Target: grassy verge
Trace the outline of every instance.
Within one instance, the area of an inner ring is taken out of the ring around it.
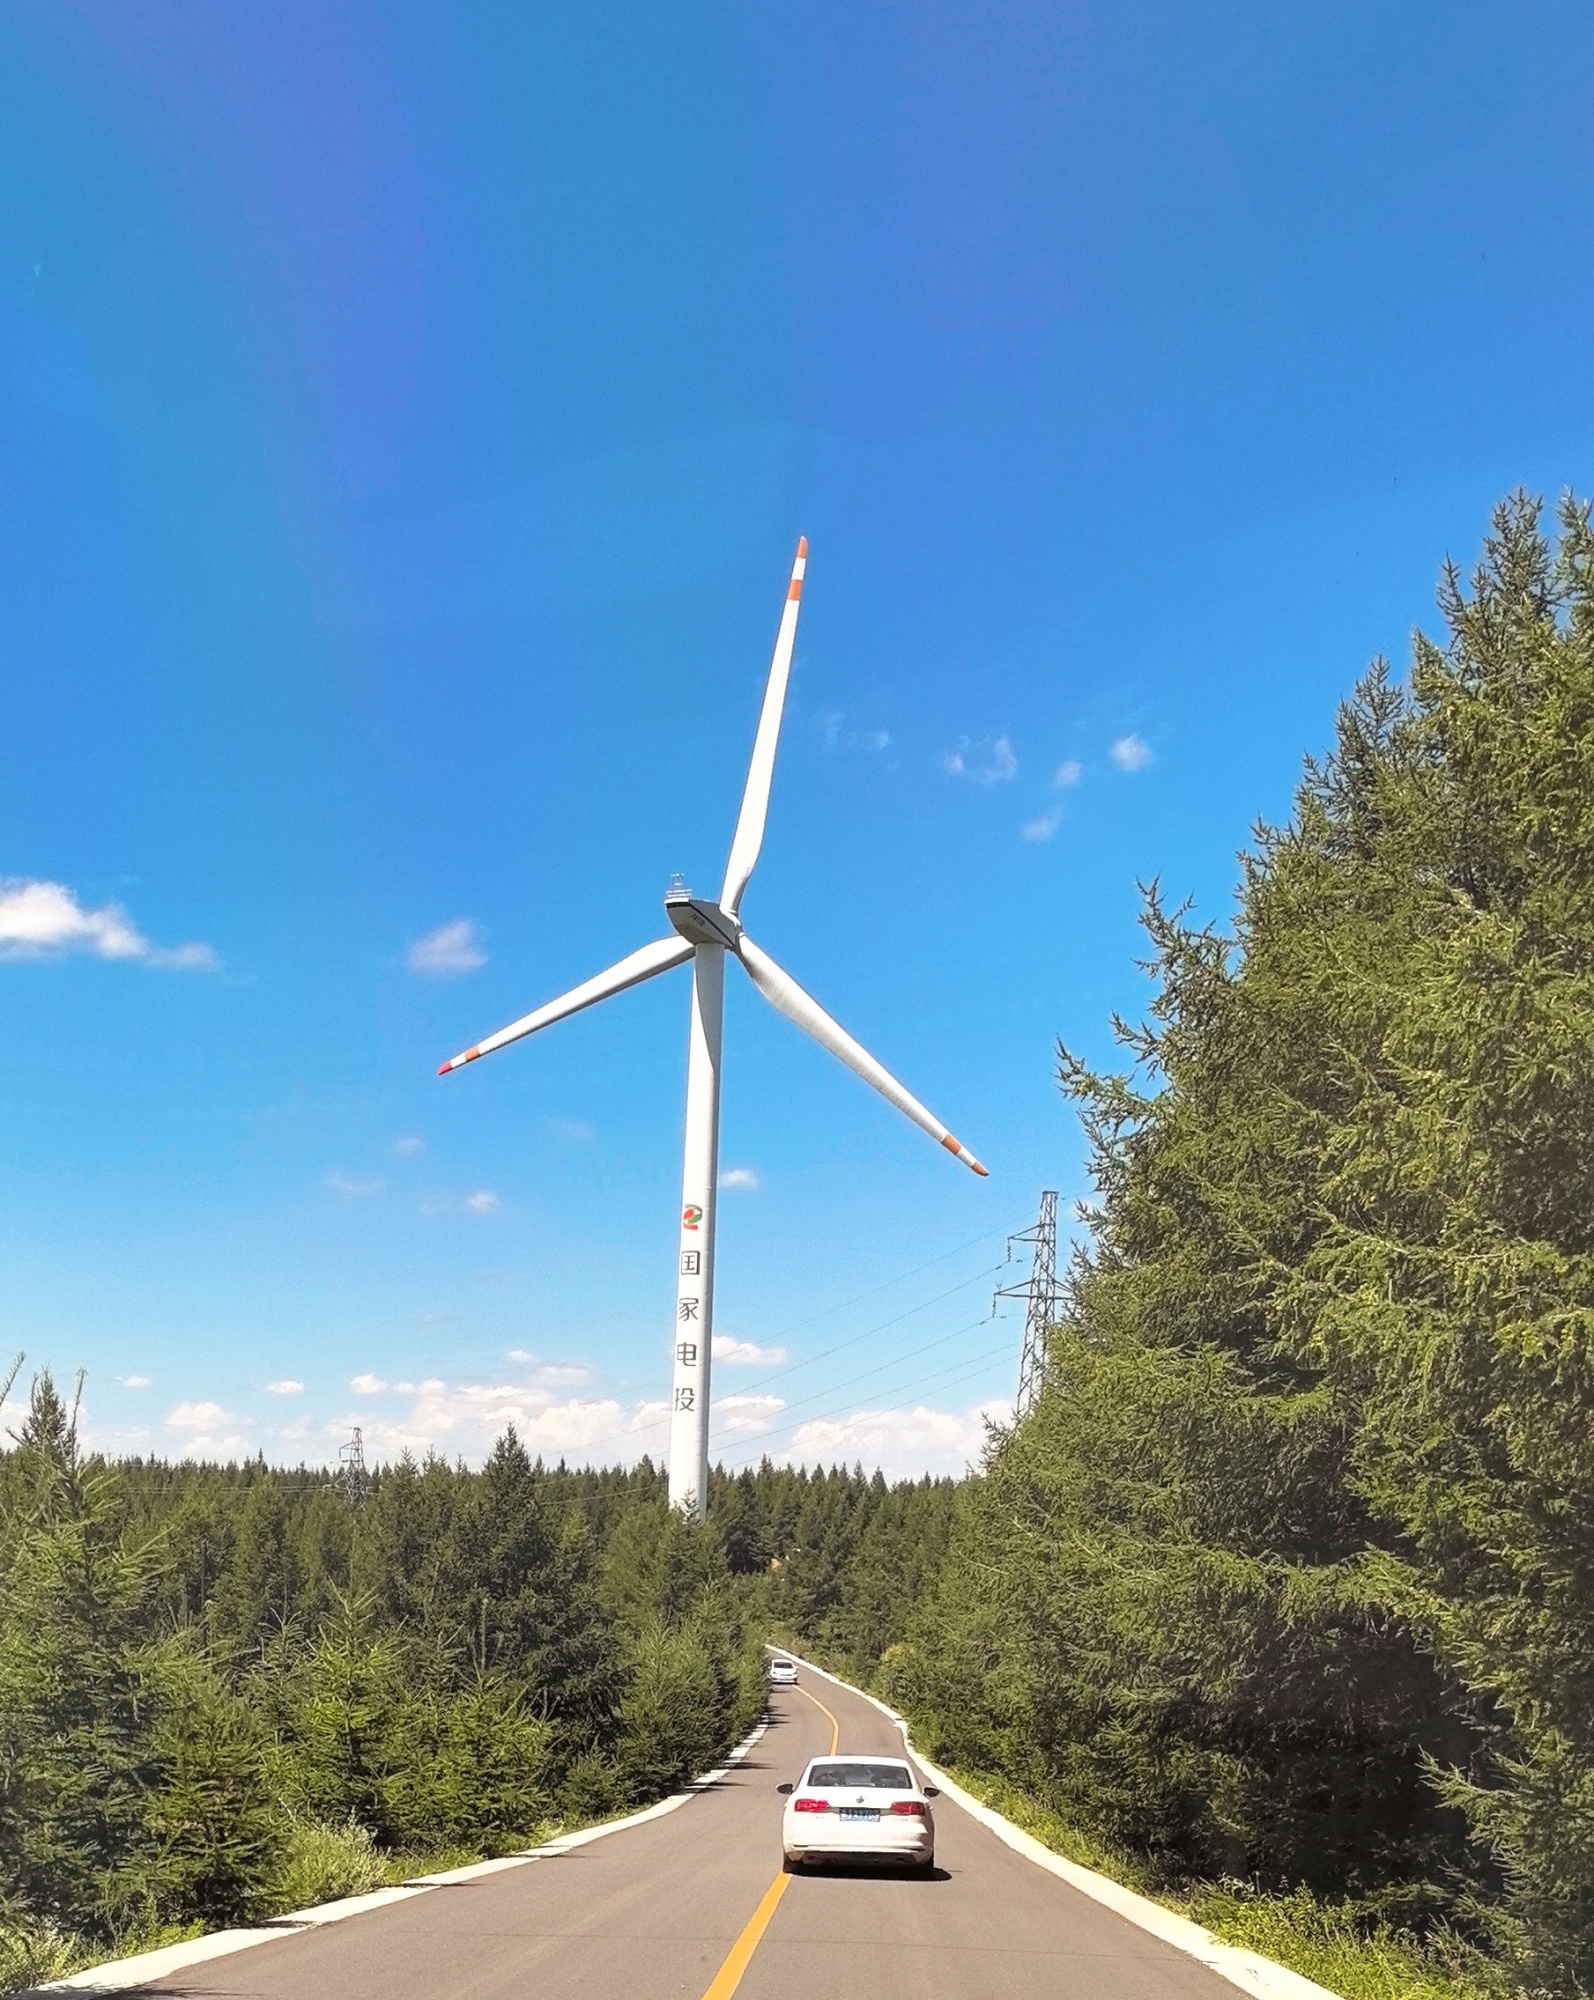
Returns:
[[[0,1917],[0,1994],[17,1993],[106,1961],[156,1949],[202,1934],[203,1925],[137,1925],[124,1932],[112,1946],[91,1943],[50,1923]]]
[[[1350,2000],[1509,2000],[1513,1985],[1496,1963],[1449,1933],[1420,1941],[1409,1933],[1383,1925],[1371,1927],[1347,1907],[1320,1904],[1302,1889],[1283,1896],[1257,1893],[1239,1885],[1203,1886],[1177,1896],[1155,1890],[1134,1858],[1106,1848],[1000,1777],[955,1766],[948,1768],[961,1786],[1058,1854],[1156,1900],[1205,1927],[1222,1940],[1273,1960]]]
[[[448,1847],[422,1853],[385,1853],[377,1850],[363,1827],[306,1823],[295,1830],[281,1876],[260,1921],[468,1865],[487,1857],[475,1849]],[[183,1942],[204,1934],[203,1924],[136,1924],[106,1942],[88,1940],[48,1922],[0,1918],[0,1995],[13,1994],[97,1965]],[[574,1822],[569,1826],[546,1825],[525,1836],[523,1846],[533,1846],[586,1822]]]

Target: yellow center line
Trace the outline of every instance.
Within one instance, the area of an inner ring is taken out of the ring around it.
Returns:
[[[777,1874],[703,1996],[703,2000],[728,2000],[734,1994],[787,1886],[792,1878],[783,1871]]]
[[[804,1687],[798,1684],[796,1691],[801,1694],[822,1712],[830,1722],[832,1731],[831,1742],[827,1754],[832,1756],[836,1754],[839,1738],[839,1725],[836,1718],[826,1705]]]
[[[703,1996],[703,2000],[731,2000],[758,1946],[791,1879],[783,1869],[773,1880]],[[800,1685],[796,1690],[816,1706],[831,1724],[831,1739],[828,1755],[835,1755],[839,1739],[839,1725],[831,1710]]]

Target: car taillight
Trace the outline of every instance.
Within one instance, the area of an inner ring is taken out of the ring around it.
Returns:
[[[798,1797],[793,1800],[793,1810],[800,1812],[824,1812],[830,1809],[828,1802],[824,1799],[812,1797]]]
[[[917,1800],[900,1800],[892,1803],[890,1810],[893,1815],[923,1817],[925,1813],[925,1805]]]

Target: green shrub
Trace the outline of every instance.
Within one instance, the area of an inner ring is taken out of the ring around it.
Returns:
[[[714,1664],[699,1632],[694,1627],[674,1628],[652,1620],[635,1641],[630,1681],[620,1706],[619,1761],[631,1799],[655,1798],[710,1768],[724,1740]]]
[[[272,1885],[272,1904],[278,1914],[310,1908],[322,1903],[368,1893],[386,1884],[387,1873],[369,1830],[351,1818],[340,1824],[313,1820],[292,1822]]]
[[[20,1917],[10,1919],[0,1915],[0,1994],[19,1992],[65,1976],[91,1961],[95,1955],[81,1940],[49,1921]]]

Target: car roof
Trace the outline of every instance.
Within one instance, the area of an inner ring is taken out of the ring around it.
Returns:
[[[888,1765],[895,1768],[913,1768],[907,1756],[881,1753],[854,1753],[842,1750],[812,1756],[809,1761],[810,1767],[815,1764],[837,1762]]]

